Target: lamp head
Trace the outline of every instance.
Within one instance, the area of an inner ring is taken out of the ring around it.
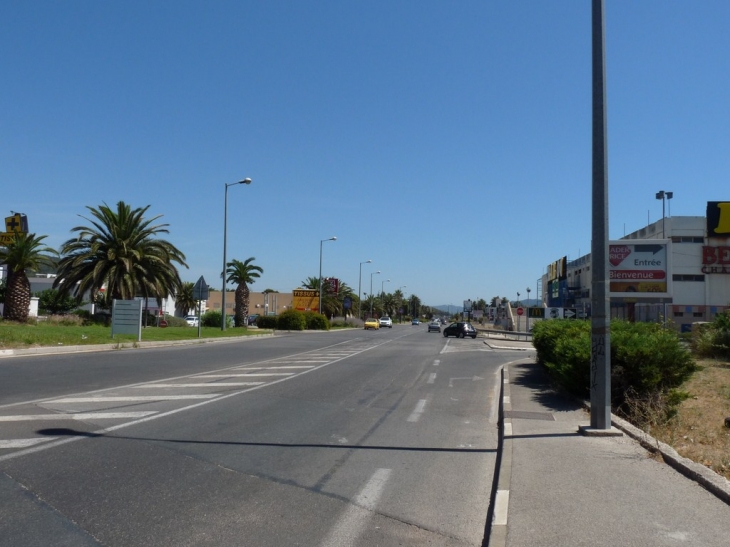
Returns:
[[[667,200],[672,199],[673,195],[673,192],[667,192],[665,193]]]
[[[241,181],[239,181],[239,184],[251,184],[252,180],[250,178],[246,178]]]
[[[656,199],[661,200],[659,199],[664,199],[665,195],[664,191],[660,191],[656,193]]]

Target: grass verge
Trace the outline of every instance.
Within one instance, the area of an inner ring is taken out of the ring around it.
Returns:
[[[49,346],[64,346],[128,343],[134,343],[138,338],[134,335],[116,335],[112,340],[111,333],[111,328],[98,325],[85,326],[61,325],[39,323],[35,325],[13,323],[2,321],[0,325],[0,349],[19,349]],[[141,341],[173,341],[198,339],[198,327],[170,327],[164,328],[148,327],[142,329]],[[222,332],[220,328],[208,327],[201,327],[201,339],[222,338],[227,338],[263,334],[272,332],[265,330],[241,328],[230,328]]]
[[[711,360],[701,360],[697,363],[702,367],[680,389],[689,393],[691,397],[680,404],[677,415],[666,425],[652,427],[648,433],[659,440],[671,446],[682,456],[704,465],[730,480],[730,428],[724,426],[725,417],[730,417],[730,363]]]

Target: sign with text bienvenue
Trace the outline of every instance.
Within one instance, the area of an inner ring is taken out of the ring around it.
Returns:
[[[667,298],[671,296],[671,280],[668,276],[670,255],[669,250],[669,240],[647,239],[645,240],[618,240],[609,242],[609,284],[611,297],[645,297]]]

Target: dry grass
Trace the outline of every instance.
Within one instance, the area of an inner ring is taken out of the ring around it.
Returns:
[[[716,472],[730,479],[730,429],[724,426],[725,417],[730,417],[730,363],[710,360],[703,360],[698,362],[702,369],[680,388],[692,396],[680,404],[678,415],[666,426],[653,426],[650,432],[654,437],[671,446],[682,456],[704,465]]]

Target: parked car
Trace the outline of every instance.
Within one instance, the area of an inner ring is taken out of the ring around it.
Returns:
[[[379,326],[382,328],[392,328],[393,323],[391,318],[387,316],[384,316],[379,319]]]
[[[431,321],[428,325],[428,332],[430,332],[435,331],[440,333],[441,331],[441,325],[440,321],[436,319],[436,320]]]
[[[415,318],[412,321],[412,325],[419,325],[420,323],[419,319]]]
[[[443,330],[444,337],[454,336],[458,338],[463,338],[469,336],[474,339],[476,338],[477,334],[476,330],[470,323],[464,322],[456,322],[451,324]]]
[[[380,324],[377,318],[367,318],[364,324],[364,328],[365,330],[372,329],[377,330],[380,328]]]
[[[250,326],[256,324],[256,320],[258,319],[259,315],[260,314],[252,314],[248,316],[247,324]]]
[[[185,319],[188,325],[192,327],[195,327],[199,326],[199,318],[196,316],[190,315],[185,317]]]

